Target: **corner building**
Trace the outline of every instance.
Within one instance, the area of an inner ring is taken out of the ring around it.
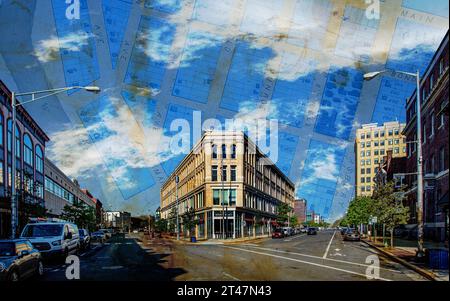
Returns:
[[[195,211],[197,223],[195,229],[195,238],[200,239],[232,239],[244,237],[254,237],[270,235],[276,225],[277,209],[279,204],[286,203],[293,207],[295,186],[258,148],[244,133],[228,132],[206,132],[189,153],[182,161],[162,186],[161,191],[161,218],[168,220],[172,224],[176,223],[177,197],[178,193],[178,211],[181,230],[184,235],[188,235],[187,230],[182,225],[182,215],[192,207]],[[175,181],[178,176],[178,185]]]

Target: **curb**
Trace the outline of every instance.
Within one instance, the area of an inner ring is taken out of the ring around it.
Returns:
[[[408,268],[415,271],[415,272],[432,281],[438,281],[438,278],[432,273],[418,267],[388,252],[383,249],[372,244],[364,240],[360,240],[365,243],[369,246],[377,250],[386,256],[390,258]]]

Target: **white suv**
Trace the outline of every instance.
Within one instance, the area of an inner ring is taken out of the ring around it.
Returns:
[[[45,222],[30,223],[26,225],[21,234],[21,238],[28,239],[36,249],[40,251],[43,256],[51,256],[55,255],[62,256],[65,258],[70,254],[74,252],[78,252],[80,248],[79,233],[77,225],[72,223],[63,221],[53,222],[49,222],[45,221]]]

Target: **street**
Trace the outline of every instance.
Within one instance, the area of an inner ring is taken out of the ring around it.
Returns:
[[[371,262],[365,263],[368,256],[378,255],[380,263],[379,280],[389,281],[393,280],[397,281],[426,280],[422,276],[380,255],[362,242],[343,242],[339,232],[329,230],[310,236],[303,234],[280,239],[265,239],[250,243],[239,243],[225,244],[218,242],[206,242],[194,244],[178,243],[170,240],[157,238],[145,241],[142,235],[135,235],[112,238],[102,246],[80,256],[80,277],[82,281],[127,280],[153,281],[158,280],[171,280],[182,281],[186,280],[247,281],[257,280],[288,281],[357,281],[368,280],[365,273]],[[47,265],[45,274],[42,280],[65,280],[65,265]]]

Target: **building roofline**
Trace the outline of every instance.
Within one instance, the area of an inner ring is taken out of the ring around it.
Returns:
[[[446,44],[448,44],[449,36],[449,31],[448,29],[442,40],[439,46],[435,52],[426,69],[423,76],[421,78],[420,86],[422,87],[423,86],[423,82],[428,78],[429,73],[431,69],[435,64],[435,60],[445,47]],[[406,107],[408,107],[411,101],[413,101],[416,99],[417,87],[412,94],[406,101]],[[424,100],[422,99],[422,105],[426,105],[423,102]]]
[[[278,167],[277,165],[273,163],[271,159],[261,152],[259,148],[244,132],[240,131],[217,131],[217,134],[228,134],[232,133],[236,137],[242,135],[244,139],[250,142],[255,145],[257,151],[262,155],[265,160],[269,161],[270,165],[274,167],[281,176],[295,189],[295,184],[290,180],[288,176],[283,173]],[[177,166],[172,173],[168,176],[166,180],[161,186],[161,191],[165,187],[169,180],[179,169],[185,161],[194,151],[196,149],[200,146],[202,142],[205,138],[208,133],[214,133],[214,131],[204,131],[200,139],[197,141],[188,154],[186,154],[182,160]]]
[[[51,141],[50,140],[50,139],[45,132],[39,125],[26,110],[23,106],[18,106],[17,109],[19,112],[23,114],[23,116],[29,120],[31,124],[35,126],[40,135],[44,138],[45,142]],[[1,79],[0,82],[0,88],[6,94],[8,99],[8,103],[12,106],[12,93],[6,85]],[[20,103],[20,101],[16,99],[17,102]]]

